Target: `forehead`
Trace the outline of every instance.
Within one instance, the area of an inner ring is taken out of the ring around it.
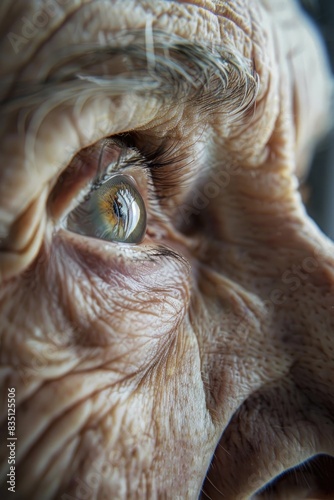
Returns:
[[[50,0],[42,4],[35,0],[21,1],[13,3],[2,4],[4,12],[0,28],[2,35],[1,49],[2,59],[1,71],[6,74],[18,70],[29,61],[41,64],[44,55],[62,48],[81,43],[104,42],[106,37],[111,37],[118,31],[132,29],[147,29],[151,24],[153,28],[176,34],[190,40],[199,39],[209,43],[229,43],[249,57],[251,49],[251,35],[256,36],[252,27],[254,18],[259,18],[257,2],[227,2],[195,1],[191,2],[162,0],[93,1],[73,0]]]

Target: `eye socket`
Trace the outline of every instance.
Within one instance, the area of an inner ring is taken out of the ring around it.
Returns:
[[[129,176],[125,175],[116,174],[95,186],[93,190],[78,207],[67,215],[66,224],[67,229],[79,234],[104,240],[113,242],[134,243],[140,243],[144,237],[146,232],[147,218],[145,204],[142,197]]]

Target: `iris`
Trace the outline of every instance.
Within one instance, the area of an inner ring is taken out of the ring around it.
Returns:
[[[93,191],[87,196],[85,200],[68,215],[66,225],[68,229],[79,234],[113,242],[134,243],[140,243],[145,236],[147,220],[145,204],[131,177],[124,175],[116,174],[106,180],[99,185],[95,186]]]

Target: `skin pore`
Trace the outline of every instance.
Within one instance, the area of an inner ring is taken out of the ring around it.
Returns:
[[[274,0],[87,0],[50,0],[42,5],[35,0],[2,1],[0,9],[1,46],[0,283],[1,436],[7,437],[7,388],[16,388],[16,498],[28,499],[172,499],[331,498],[329,479],[333,473],[334,433],[334,270],[333,245],[307,216],[298,190],[299,180],[306,172],[314,146],[329,126],[330,77],[320,41],[294,2]],[[109,170],[130,177],[146,208],[147,228],[143,241],[127,243],[108,241],[69,230],[67,219]],[[8,448],[0,447],[1,493],[7,498]],[[264,490],[268,483],[290,469],[295,468]]]

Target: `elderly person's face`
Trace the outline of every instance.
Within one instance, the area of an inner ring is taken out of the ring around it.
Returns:
[[[293,2],[268,0],[125,0],[50,0],[42,5],[38,0],[5,1],[1,2],[1,162],[0,167],[1,381],[3,434],[7,437],[7,397],[13,387],[16,395],[15,498],[32,499],[195,499],[204,491],[208,498],[248,499],[277,476],[317,454],[334,454],[334,269],[333,246],[305,214],[297,184],[304,174],[315,142],[328,126],[329,90],[327,69],[317,37]],[[313,460],[303,471],[285,475],[258,498],[319,498],[328,488],[331,458]],[[4,497],[9,494],[9,450],[4,443],[0,449]]]

